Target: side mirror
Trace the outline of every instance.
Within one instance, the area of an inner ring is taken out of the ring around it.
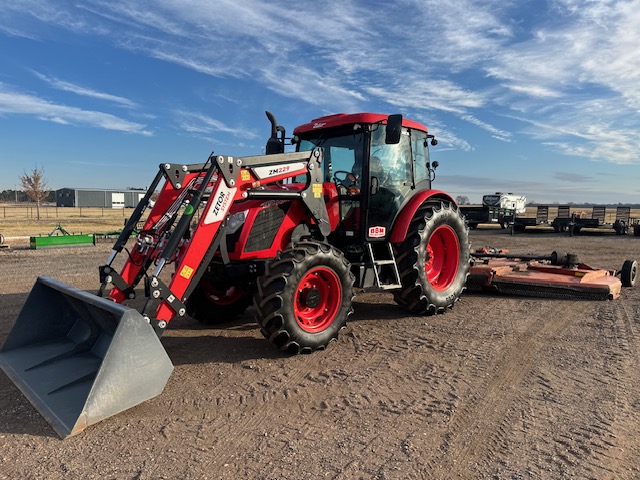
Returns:
[[[402,132],[402,124],[403,118],[401,114],[393,114],[388,116],[386,128],[385,144],[399,144]]]

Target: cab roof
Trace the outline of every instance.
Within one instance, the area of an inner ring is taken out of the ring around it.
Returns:
[[[376,113],[355,113],[353,114],[339,113],[338,114],[330,115],[317,118],[306,124],[301,125],[295,128],[293,133],[294,135],[312,131],[355,124],[374,124],[379,123],[386,124],[388,115]],[[420,130],[427,133],[427,127],[422,124],[403,117],[403,127]]]

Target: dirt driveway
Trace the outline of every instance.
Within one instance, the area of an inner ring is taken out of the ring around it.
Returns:
[[[453,310],[443,315],[424,317],[409,316],[386,294],[359,294],[347,331],[327,351],[289,358],[280,354],[260,335],[250,313],[225,328],[205,329],[190,319],[174,322],[161,340],[176,367],[163,395],[91,427],[80,435],[61,441],[6,376],[0,372],[0,478],[53,478],[390,479],[494,478],[499,479],[636,479],[640,477],[640,288],[624,290],[621,300],[603,302],[494,297],[466,294]],[[109,256],[109,244],[88,248],[44,251],[0,250],[0,342],[4,340],[37,275],[45,274],[92,292],[97,286],[97,267]],[[573,238],[553,233],[528,233],[512,237],[498,230],[472,231],[472,246],[507,247],[513,252],[574,252],[590,265],[618,269],[626,258],[640,259],[640,237],[607,235],[583,235]]]

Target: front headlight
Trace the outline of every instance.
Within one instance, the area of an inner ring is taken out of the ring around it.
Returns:
[[[244,211],[238,212],[230,216],[228,220],[226,234],[233,234],[237,232],[239,228],[243,225],[247,217],[248,209]]]

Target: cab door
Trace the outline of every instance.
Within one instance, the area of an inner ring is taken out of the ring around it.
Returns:
[[[380,125],[372,131],[369,151],[368,188],[366,223],[366,240],[372,240],[386,238],[397,214],[406,199],[414,188],[413,177],[413,164],[410,133],[408,129],[403,128],[399,144],[385,144],[385,125]]]

